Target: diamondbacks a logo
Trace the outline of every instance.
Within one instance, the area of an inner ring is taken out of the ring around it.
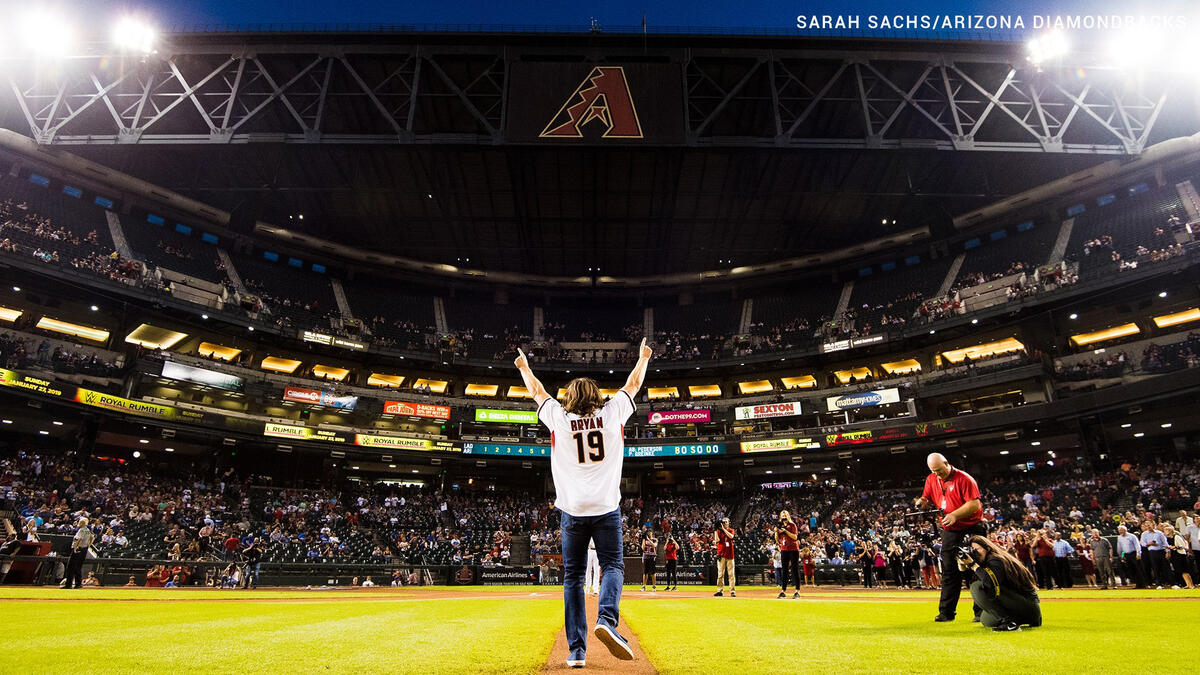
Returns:
[[[583,136],[582,128],[596,120],[605,129],[602,138],[643,138],[643,133],[623,67],[617,66],[596,66],[584,79],[538,136],[542,138],[579,138]]]

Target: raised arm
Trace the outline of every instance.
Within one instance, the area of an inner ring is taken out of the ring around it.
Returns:
[[[529,365],[527,357],[519,347],[518,349],[518,356],[514,362],[522,377],[525,386],[532,396],[536,404],[539,406],[550,397],[543,385],[533,373]]]
[[[652,355],[652,349],[646,345],[646,338],[643,338],[639,349],[639,359],[628,377],[627,381],[622,388],[632,399],[636,394],[643,384],[646,371],[649,361]]]

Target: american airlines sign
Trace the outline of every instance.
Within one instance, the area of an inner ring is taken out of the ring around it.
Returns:
[[[759,419],[801,415],[801,404],[797,401],[788,403],[766,404],[762,405],[738,407],[735,411],[736,419],[741,420]]]

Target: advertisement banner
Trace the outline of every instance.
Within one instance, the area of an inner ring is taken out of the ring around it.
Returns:
[[[241,391],[244,382],[243,378],[232,375],[195,367],[170,361],[164,361],[161,373],[162,377],[170,379],[195,383],[230,391]]]
[[[701,410],[659,411],[649,413],[648,420],[650,424],[670,424],[701,423],[711,421],[711,411],[706,409]]]
[[[450,417],[451,407],[416,402],[388,401],[384,403],[384,414],[390,414],[446,420]]]
[[[26,375],[10,370],[0,369],[0,386],[11,387],[45,395],[60,397],[64,395],[64,390],[62,386],[48,380]]]
[[[301,426],[287,425],[269,422],[265,424],[264,436],[289,439],[294,440],[306,440],[311,438],[311,429]]]
[[[831,412],[900,402],[899,390],[895,388],[856,393],[826,398],[828,411]]]
[[[271,423],[266,423],[264,430],[264,436],[294,440],[310,440],[344,444],[350,442],[350,436],[341,432],[290,425]]]
[[[550,457],[550,447],[542,445],[529,445],[484,443],[468,442],[462,444],[462,454],[487,455],[523,456],[530,457]]]
[[[475,422],[491,422],[525,424],[538,424],[536,411],[528,410],[509,410],[481,409],[477,408],[475,411]]]
[[[831,446],[868,444],[874,442],[873,432],[869,430],[864,431],[846,432],[826,435],[826,445]]]
[[[879,334],[830,342],[819,345],[819,352],[823,354],[882,343],[887,340],[883,334]]]
[[[161,419],[195,421],[199,421],[204,418],[202,413],[141,401],[132,400],[79,387],[76,392],[75,400],[86,405],[131,414]]]
[[[751,406],[737,407],[735,413],[737,420],[763,419],[768,418],[801,415],[801,406],[800,402],[768,404]]]
[[[460,448],[455,443],[447,441],[367,434],[355,434],[354,443],[359,446],[395,450],[433,451],[450,452],[459,452]]]
[[[822,445],[811,437],[802,438],[779,438],[742,442],[740,448],[742,453],[764,452],[801,449],[819,449]]]
[[[705,444],[657,445],[626,445],[624,457],[631,458],[664,457],[710,455],[721,455],[726,454],[726,445],[722,443],[709,443]]]
[[[534,567],[484,567],[480,566],[477,576],[478,583],[484,585],[531,585],[537,582],[537,573]]]
[[[321,405],[339,409],[354,410],[357,404],[358,397],[349,395],[338,396],[330,392],[289,386],[285,388],[283,396],[284,400],[306,403],[313,405]]]
[[[684,140],[683,99],[682,79],[679,65],[650,63],[608,64],[529,62],[516,61],[510,67],[505,136],[510,141],[520,143],[621,145],[634,144],[677,144]]]
[[[327,346],[332,346],[355,351],[363,351],[367,350],[367,344],[359,341],[308,330],[303,330],[301,333],[301,339],[306,342],[310,342]]]

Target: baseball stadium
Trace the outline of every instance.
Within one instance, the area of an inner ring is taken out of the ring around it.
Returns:
[[[731,8],[604,7],[415,6],[293,4],[286,23],[255,3],[12,3],[0,28],[0,631],[0,666],[28,673],[528,673],[573,670],[639,673],[1194,672],[1200,589],[1200,70],[1191,54],[1187,2],[1080,15],[1082,2],[963,3],[955,10],[924,0],[881,17],[830,2]]]

